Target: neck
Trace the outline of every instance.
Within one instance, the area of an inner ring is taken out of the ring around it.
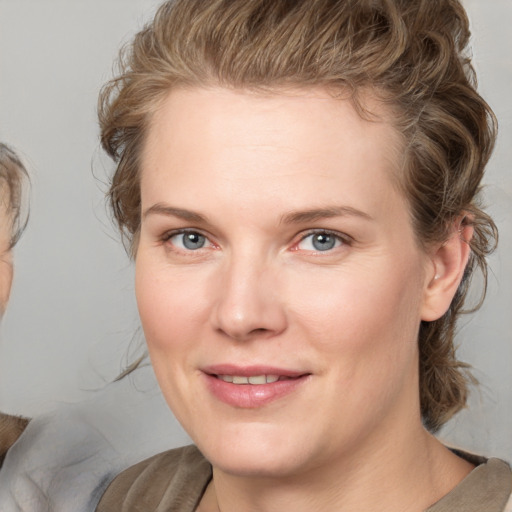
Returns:
[[[217,468],[213,469],[213,480],[198,511],[205,512],[233,512],[241,510],[248,512],[280,512],[284,510],[303,512],[314,510],[345,512],[359,510],[377,510],[381,512],[422,511],[440,499],[458,484],[472,469],[471,465],[454,455],[429,434],[418,424],[414,432],[396,432],[392,439],[378,439],[366,445],[366,449],[356,451],[337,458],[334,464],[278,478],[248,477],[228,474]]]

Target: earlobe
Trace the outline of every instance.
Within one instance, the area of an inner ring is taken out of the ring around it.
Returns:
[[[474,231],[473,227],[462,218],[453,223],[452,233],[446,241],[434,248],[431,257],[431,271],[426,277],[424,297],[421,318],[425,321],[433,321],[439,319],[448,309],[461,281],[471,252],[470,243]]]

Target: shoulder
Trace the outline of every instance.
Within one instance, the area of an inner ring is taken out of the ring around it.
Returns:
[[[109,486],[101,499],[97,508],[97,512],[114,512],[120,510],[139,511],[149,512],[165,504],[170,510],[173,504],[180,504],[179,511],[194,510],[207,485],[211,478],[211,466],[195,446],[192,445],[167,451],[145,460],[129,468],[118,475]]]

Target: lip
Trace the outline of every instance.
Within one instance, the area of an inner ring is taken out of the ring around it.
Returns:
[[[233,407],[248,409],[253,409],[265,406],[298,390],[309,378],[311,374],[307,372],[268,366],[256,365],[243,367],[230,364],[223,364],[202,368],[208,390],[217,399]],[[230,375],[246,377],[264,375],[276,375],[286,379],[258,385],[246,384],[235,384],[219,379],[217,375]]]

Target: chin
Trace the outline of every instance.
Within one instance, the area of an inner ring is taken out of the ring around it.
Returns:
[[[196,443],[203,454],[214,467],[228,474],[245,477],[276,478],[283,477],[300,472],[303,467],[307,465],[307,456],[304,450],[304,442],[294,441],[293,435],[280,429],[273,429],[266,426],[260,429],[244,427],[244,435],[234,432],[225,432],[215,437],[209,437],[206,442]]]
[[[241,477],[277,479],[293,475],[301,472],[302,466],[299,461],[293,459],[293,455],[279,454],[265,454],[262,450],[252,449],[249,454],[244,450],[239,449],[217,454],[205,455],[213,467],[220,470],[224,473]]]

